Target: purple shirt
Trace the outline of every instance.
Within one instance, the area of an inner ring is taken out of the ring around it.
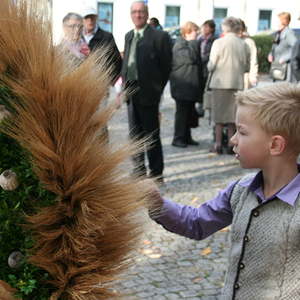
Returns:
[[[217,231],[231,224],[233,217],[233,215],[230,203],[230,198],[234,185],[238,184],[244,187],[248,187],[258,198],[263,203],[271,200],[276,197],[292,206],[294,206],[296,200],[300,192],[300,173],[289,183],[272,196],[266,199],[263,194],[262,186],[263,182],[262,172],[260,172],[249,179],[232,182],[225,189],[220,191],[216,197],[206,202],[197,208],[176,203],[166,199],[163,199],[164,203],[159,217],[154,220],[169,231],[194,239],[199,240],[203,239]]]

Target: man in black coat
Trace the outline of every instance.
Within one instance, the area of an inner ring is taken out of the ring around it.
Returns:
[[[98,26],[97,21],[98,16],[96,10],[93,8],[87,8],[83,13],[83,23],[84,25],[83,36],[89,47],[91,51],[95,50],[102,47],[109,47],[108,55],[107,58],[108,66],[113,65],[112,72],[112,86],[119,76],[121,71],[122,65],[122,60],[118,49],[112,34],[108,32],[103,30]]]
[[[159,111],[159,102],[165,86],[168,80],[171,68],[172,54],[170,36],[165,32],[156,30],[147,24],[148,14],[148,8],[144,1],[134,1],[131,6],[131,18],[136,28],[126,34],[125,39],[125,44],[122,75],[125,86],[130,88],[132,92],[127,101],[130,136],[134,139],[148,137],[151,144],[147,146],[147,153],[150,171],[149,176],[163,179],[163,167],[164,169],[162,147],[160,138]],[[143,152],[133,157],[134,167],[134,173],[138,175],[147,175],[144,159],[144,154]]]

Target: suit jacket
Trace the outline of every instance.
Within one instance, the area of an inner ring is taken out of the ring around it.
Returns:
[[[103,30],[99,27],[98,29],[93,37],[88,44],[91,50],[92,51],[93,51],[99,48],[105,47],[109,47],[108,55],[107,58],[108,66],[112,65],[111,74],[112,78],[112,82],[113,84],[120,75],[122,67],[122,60],[118,49],[112,34]]]
[[[137,44],[136,53],[136,61],[138,77],[137,84],[140,97],[140,104],[147,105],[157,105],[159,101],[164,88],[168,80],[171,69],[172,53],[171,39],[166,32],[153,29],[149,25],[145,29],[143,36]],[[128,62],[131,43],[134,36],[134,30],[132,30],[125,35],[125,45],[122,72],[123,82],[127,83]]]
[[[214,41],[211,51],[210,55],[210,59],[208,65],[208,70],[212,73],[209,88],[214,89],[232,89],[243,90],[244,86],[244,73],[249,71],[250,65],[250,52],[249,48],[245,42],[239,37],[232,33],[227,33],[225,36]]]

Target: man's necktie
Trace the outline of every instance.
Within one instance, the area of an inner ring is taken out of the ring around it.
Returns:
[[[128,62],[128,66],[127,79],[130,80],[137,80],[138,76],[137,71],[136,56],[136,52],[137,44],[141,37],[140,33],[138,32],[137,32],[134,37],[131,43],[130,50],[130,52]]]

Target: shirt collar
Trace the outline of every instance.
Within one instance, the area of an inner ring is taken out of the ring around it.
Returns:
[[[143,37],[145,29],[149,26],[148,25],[147,23],[143,28],[140,29],[136,29],[135,27],[134,31],[134,35],[137,33],[139,33],[141,37]]]
[[[245,187],[249,187],[249,189],[253,192],[264,202],[277,198],[291,205],[292,206],[294,206],[300,192],[300,173],[291,181],[272,196],[270,198],[266,199],[265,198],[262,190],[263,180],[262,171],[260,171],[254,176],[247,178],[246,179],[239,182],[240,185]],[[298,164],[298,169],[300,172],[300,167]]]
[[[90,35],[94,36],[96,33],[99,27],[97,23],[96,25],[92,32],[91,33],[87,33],[85,29],[83,32],[83,34],[86,36],[90,36]]]

